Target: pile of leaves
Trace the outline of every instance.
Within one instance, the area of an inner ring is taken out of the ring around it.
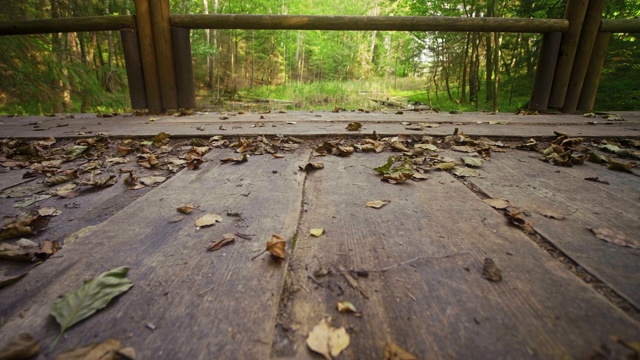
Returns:
[[[533,138],[524,143],[516,146],[517,149],[535,151],[541,154],[540,160],[553,164],[551,165],[569,167],[576,165],[582,165],[586,161],[607,165],[607,168],[611,170],[633,173],[633,168],[637,167],[639,163],[635,160],[640,160],[640,153],[636,149],[640,148],[640,140],[622,140],[617,142],[609,140],[594,140],[590,142],[585,141],[585,139],[577,137],[570,137],[569,135],[555,132],[556,138],[548,143],[542,142],[538,142]]]

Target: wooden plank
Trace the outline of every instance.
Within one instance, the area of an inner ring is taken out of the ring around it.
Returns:
[[[553,84],[548,107],[560,109],[564,104],[565,99],[570,77],[584,19],[588,5],[589,0],[569,0],[566,7],[565,18],[569,20],[569,28],[563,35],[559,56],[556,67]]]
[[[174,66],[172,45],[171,32],[169,21],[170,11],[169,0],[150,0],[151,23],[153,28],[153,37],[155,45],[156,59],[158,66],[162,103],[165,110],[178,108],[175,67]]]
[[[147,109],[147,102],[142,63],[137,31],[133,29],[124,29],[120,31],[123,47],[129,90],[131,105],[132,109]]]
[[[587,112],[592,111],[595,101],[598,87],[603,68],[609,42],[612,35],[608,33],[599,32],[596,39],[584,82],[577,107],[580,110]]]
[[[568,85],[566,98],[562,110],[565,113],[575,113],[586,76],[593,50],[601,20],[601,16],[605,6],[605,0],[591,0],[589,3],[585,17],[573,65],[570,79]],[[590,75],[600,77],[600,72]]]
[[[495,154],[492,162],[484,162],[485,173],[482,178],[475,178],[470,180],[489,196],[508,199],[516,207],[529,210],[536,230],[588,271],[604,281],[637,307],[640,307],[640,263],[638,259],[640,250],[623,247],[602,241],[595,237],[589,228],[607,227],[625,233],[632,239],[640,233],[640,204],[636,201],[640,195],[640,184],[635,175],[610,171],[599,165],[590,163],[572,168],[561,168],[539,161],[537,154],[525,152],[510,152],[503,154]],[[539,213],[548,210],[566,215],[565,220],[557,220],[544,217]],[[611,185],[604,185],[584,180],[584,177],[595,177],[610,181]]]
[[[326,315],[332,316],[335,326],[345,326],[351,336],[350,344],[340,359],[379,359],[387,342],[392,341],[421,358],[580,358],[615,332],[636,337],[640,332],[640,326],[608,302],[542,250],[520,231],[506,224],[504,217],[485,204],[462,184],[446,173],[432,172],[426,181],[392,185],[381,182],[372,168],[384,163],[387,154],[373,155],[354,155],[346,159],[333,157],[313,159],[324,162],[325,168],[308,175],[305,188],[305,207],[288,280],[290,300],[284,303],[279,325],[282,330],[274,351],[277,356],[300,359],[315,358],[304,344],[307,333]],[[485,257],[491,257],[503,273],[503,282],[493,283],[480,277]],[[336,301],[349,300],[362,312],[362,318],[336,312]],[[364,207],[368,201],[386,199],[391,203],[378,210]],[[318,238],[308,236],[310,228],[325,228],[326,234]],[[353,271],[349,282],[340,271],[340,267]]]
[[[534,111],[542,111],[547,110],[551,89],[553,82],[556,64],[558,57],[560,45],[562,38],[562,32],[551,32],[543,35],[541,49],[536,70],[534,85],[531,98],[529,105],[529,110]]]
[[[190,29],[172,27],[171,30],[173,46],[173,54],[176,72],[176,83],[179,108],[196,108],[196,103],[195,86],[190,37]]]
[[[139,40],[140,50],[142,61],[143,70],[148,109],[151,114],[158,114],[164,111],[163,106],[160,88],[160,82],[153,34],[149,4],[149,0],[135,0],[136,16],[135,16]]]
[[[252,257],[264,249],[266,240],[273,234],[280,234],[290,240],[296,229],[302,196],[303,176],[296,168],[308,158],[308,153],[288,154],[282,160],[267,156],[255,156],[242,165],[221,164],[220,158],[232,155],[229,150],[217,150],[199,170],[181,172],[110,218],[85,236],[66,244],[58,255],[32,270],[28,276],[9,288],[0,289],[0,343],[4,344],[14,334],[28,332],[41,341],[45,349],[51,344],[59,329],[48,315],[49,308],[58,296],[78,287],[83,280],[116,266],[130,266],[129,277],[135,286],[103,310],[69,330],[54,353],[113,337],[135,348],[139,358],[152,359],[266,359],[270,352],[282,283],[287,263],[272,261],[268,255],[251,262]],[[234,243],[216,252],[206,252],[206,246],[228,232],[254,234],[249,241],[238,237]],[[224,221],[212,227],[196,230],[194,221],[205,213],[220,213]],[[175,208],[188,203],[200,203],[200,209],[179,222],[168,222],[178,214]],[[224,215],[241,212],[241,218]]]
[[[118,16],[101,16],[45,19],[14,21],[4,21],[0,22],[0,36],[9,35],[43,34],[50,33],[83,32],[88,31],[103,31],[129,29],[135,28],[133,16],[129,15],[120,15]]]
[[[483,17],[409,16],[317,16],[295,15],[252,15],[230,14],[189,14],[187,15],[171,15],[171,22],[172,26],[194,29],[275,29],[298,30],[374,30],[397,31],[437,31],[460,32],[530,32],[534,33],[563,32],[569,28],[569,22],[564,19],[535,19]]]

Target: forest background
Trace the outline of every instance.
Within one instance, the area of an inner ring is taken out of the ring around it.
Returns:
[[[273,99],[278,107],[306,109],[331,109],[336,108],[379,110],[381,105],[370,99],[415,102],[446,110],[514,111],[527,105],[531,92],[541,38],[539,34],[354,31],[191,30],[191,39],[199,108],[215,110],[239,110],[242,100]],[[119,32],[77,33],[0,37],[0,113],[10,115],[85,112],[128,112],[130,107],[122,47]],[[251,0],[171,0],[172,14],[278,14],[301,15],[436,16],[479,17],[563,18],[567,0]],[[614,34],[610,43],[595,105],[596,110],[640,110],[640,34]],[[135,14],[134,0],[24,0],[0,2],[0,21],[67,17]],[[640,0],[608,0],[603,18],[640,18]]]

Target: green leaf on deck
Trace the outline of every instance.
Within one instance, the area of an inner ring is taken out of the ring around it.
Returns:
[[[412,177],[415,172],[414,168],[413,161],[410,157],[404,156],[390,156],[385,164],[373,169],[382,175],[383,173],[383,178],[388,181],[393,183],[402,182],[408,180]]]
[[[65,151],[67,152],[64,154],[72,158],[73,158],[77,157],[87,150],[88,146],[80,145],[75,145]]]
[[[476,177],[480,176],[480,172],[478,170],[469,168],[457,167],[453,169],[453,174],[460,177]]]
[[[168,143],[170,139],[170,135],[164,132],[160,132],[155,136],[151,140],[154,145],[158,147],[159,147]]]
[[[50,313],[61,326],[61,331],[53,346],[55,345],[65,331],[74,325],[90,316],[99,310],[107,306],[110,301],[117,296],[129,290],[133,285],[126,275],[128,271],[128,267],[118,267],[103,273],[93,279],[88,281],[78,289],[68,293],[54,303],[50,309]]]

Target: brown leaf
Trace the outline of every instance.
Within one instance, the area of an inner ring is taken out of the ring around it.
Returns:
[[[565,219],[565,215],[554,210],[550,209],[537,209],[536,211],[541,215],[545,217],[558,220],[562,220]]]
[[[206,214],[201,217],[195,221],[196,227],[197,230],[201,229],[200,228],[214,225],[219,222],[223,220],[221,216],[217,214]]]
[[[186,204],[177,208],[176,210],[179,212],[186,214],[189,214],[194,210],[200,207],[198,206],[200,205],[193,203],[189,203],[191,204]]]
[[[170,135],[164,132],[161,132],[152,138],[152,142],[158,147],[162,145],[164,145],[168,143],[170,139]]]
[[[50,216],[52,217],[57,216],[61,214],[61,211],[52,207],[45,207],[38,210],[38,214],[41,216]]]
[[[414,173],[412,172],[395,172],[393,173],[385,174],[383,175],[383,179],[392,183],[396,183],[403,182],[407,180],[411,179]]]
[[[33,357],[39,354],[40,350],[40,343],[29,334],[23,333],[12,340],[7,346],[0,350],[0,359],[7,360],[13,360],[28,359]]]
[[[386,200],[377,200],[373,201],[370,201],[366,203],[366,206],[378,209],[390,203],[390,201]]]
[[[274,256],[281,259],[286,259],[286,239],[279,235],[273,234],[267,242],[266,247],[266,251],[270,252]]]
[[[203,160],[199,158],[195,158],[187,163],[187,168],[190,170],[194,170],[199,168],[201,164],[203,164],[204,161]]]
[[[383,360],[417,360],[417,357],[403,349],[394,343],[390,341],[385,348],[383,355]]]
[[[501,270],[495,265],[494,261],[490,258],[485,258],[483,267],[482,272],[482,277],[490,281],[495,282],[501,282],[502,278]]]
[[[45,240],[39,251],[35,253],[36,257],[42,260],[48,259],[48,258],[54,254],[60,249],[60,245],[58,241],[55,241]]]
[[[614,160],[614,159],[609,158],[607,162],[607,168],[611,170],[625,172],[629,173],[633,173],[632,168],[632,164]]]
[[[300,170],[302,170],[306,172],[309,171],[322,169],[324,168],[324,164],[321,162],[316,162],[312,163],[310,162],[303,166],[301,165],[299,166]]]
[[[589,230],[593,232],[596,237],[604,241],[618,245],[632,248],[636,249],[640,249],[640,241],[631,238],[623,232],[613,229],[605,227],[599,227],[597,228],[590,228]]]
[[[227,162],[231,162],[236,164],[243,163],[248,161],[248,157],[247,154],[243,154],[238,158],[229,157],[220,159],[220,161],[224,163]]]
[[[510,222],[512,224],[522,229],[524,233],[531,234],[535,233],[532,222],[524,218],[522,213],[516,208],[511,208],[513,209],[508,209],[505,215]]]
[[[63,172],[55,175],[49,176],[45,179],[45,183],[48,185],[58,185],[74,179],[78,176],[75,170],[67,170]]]
[[[17,261],[33,261],[34,259],[32,250],[15,245],[6,243],[0,243],[0,259],[12,260]]]
[[[156,184],[164,182],[167,178],[163,176],[147,176],[149,177],[144,177],[139,179],[140,183],[141,183],[147,186],[153,186]]]
[[[208,251],[216,251],[220,249],[222,247],[231,243],[235,241],[235,235],[231,233],[226,233],[228,234],[224,234],[222,239],[215,241],[211,241],[211,242],[207,248]]]
[[[399,141],[393,141],[391,144],[392,149],[396,151],[405,152],[411,151],[401,142]]]
[[[484,202],[492,207],[496,209],[505,209],[510,206],[509,205],[509,201],[504,199],[498,198],[489,198],[482,201]]]
[[[363,124],[359,122],[352,122],[348,124],[346,128],[349,131],[356,131],[361,129]]]
[[[110,338],[100,343],[96,343],[85,347],[79,348],[57,355],[55,360],[136,360],[136,354],[132,347],[123,347],[121,342],[119,340]]]

